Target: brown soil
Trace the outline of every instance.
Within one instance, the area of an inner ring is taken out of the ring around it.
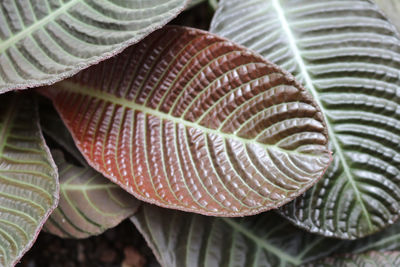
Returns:
[[[63,239],[47,233],[42,232],[32,248],[21,260],[17,267],[74,267],[78,266],[91,267],[154,267],[159,266],[150,250],[142,237],[133,224],[128,219],[116,227],[107,231],[101,235],[85,239],[78,240],[74,239]]]

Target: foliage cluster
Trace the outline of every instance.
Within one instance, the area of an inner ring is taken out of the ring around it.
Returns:
[[[400,3],[395,0],[232,0],[210,1],[210,9],[216,8],[209,31],[166,24],[186,9],[194,10],[201,1],[171,0],[0,0],[0,266],[14,266],[32,245],[41,230],[66,238],[84,238],[101,233],[128,218],[143,235],[162,266],[299,266],[400,265],[400,146]]]

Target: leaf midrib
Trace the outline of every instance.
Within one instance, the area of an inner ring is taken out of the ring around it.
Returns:
[[[157,117],[161,120],[166,120],[189,127],[203,131],[204,133],[216,135],[220,136],[224,138],[234,140],[244,144],[254,144],[267,150],[272,149],[278,150],[284,153],[294,155],[305,155],[311,157],[322,157],[318,153],[317,155],[301,153],[300,152],[287,150],[274,145],[260,143],[252,139],[246,139],[233,134],[229,134],[213,129],[208,128],[199,124],[188,121],[181,118],[175,117],[169,114],[156,110],[126,99],[125,98],[121,98],[107,92],[101,91],[85,86],[79,84],[78,88],[76,83],[66,80],[57,84],[54,88],[56,94],[62,90],[92,97],[106,102],[110,102],[115,105],[119,105]]]
[[[10,47],[15,44],[22,39],[34,32],[38,29],[45,25],[49,22],[54,20],[57,17],[76,4],[82,0],[71,0],[71,1],[63,4],[57,9],[53,11],[49,11],[49,14],[39,20],[36,20],[34,23],[20,31],[16,34],[12,36],[2,43],[0,43],[0,54],[4,52]]]
[[[305,86],[312,95],[315,100],[319,106],[321,110],[327,127],[329,138],[332,143],[337,156],[338,156],[343,167],[343,170],[349,182],[353,189],[357,199],[361,207],[368,224],[369,230],[373,230],[372,222],[363,200],[362,200],[360,192],[356,185],[354,177],[351,173],[350,168],[346,160],[341,147],[337,139],[334,131],[326,115],[327,112],[321,102],[319,96],[308,71],[305,63],[301,55],[301,51],[296,44],[296,41],[293,33],[286,18],[282,7],[280,4],[279,0],[273,0],[273,6],[277,12],[278,17],[284,31],[284,32],[288,38],[289,45],[294,55],[296,61],[300,69],[300,74],[304,77],[305,81]]]
[[[261,247],[266,250],[275,255],[282,260],[286,262],[291,263],[297,266],[301,264],[302,262],[300,258],[294,257],[290,255],[284,251],[271,244],[264,239],[261,238],[238,223],[234,221],[236,219],[228,218],[219,218],[222,220],[227,224],[250,239],[254,242],[260,247]]]
[[[72,185],[68,184],[61,184],[61,186],[62,190],[69,191],[79,191],[84,192],[98,190],[105,190],[110,189],[119,188],[119,186],[115,184],[96,185],[80,185],[76,184]]]

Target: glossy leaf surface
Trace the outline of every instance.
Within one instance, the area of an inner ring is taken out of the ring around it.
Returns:
[[[15,89],[22,89],[55,82],[70,76],[87,67],[116,54],[126,47],[137,42],[153,31],[163,26],[180,12],[189,0],[131,0],[127,1],[115,0],[37,0],[33,1],[23,0],[1,0],[0,5],[0,93]]]
[[[90,167],[81,167],[75,166],[66,162],[61,151],[55,150],[52,153],[58,168],[60,180],[60,200],[58,206],[51,215],[44,227],[46,231],[64,238],[84,238],[103,233],[104,231],[117,225],[123,220],[132,215],[137,209],[140,202],[117,185],[111,182]]]
[[[358,0],[342,1],[329,0],[325,1],[311,0],[254,0],[246,1],[234,0],[228,1],[222,0],[213,21],[211,30],[261,53],[266,59],[270,60],[291,72],[302,82],[320,105],[327,122],[330,139],[330,147],[334,154],[333,162],[322,180],[303,196],[281,210],[283,214],[293,222],[307,230],[325,235],[351,239],[364,236],[382,229],[399,218],[400,208],[400,52],[400,43],[394,28],[371,1]]]
[[[305,265],[309,267],[328,267],[332,266],[339,267],[356,267],[363,266],[367,267],[371,266],[391,266],[395,267],[400,265],[400,252],[396,251],[392,252],[378,252],[372,251],[367,253],[361,254],[354,254],[336,255],[317,262]]]
[[[57,169],[41,134],[36,107],[31,95],[13,94],[7,94],[0,97],[0,213],[0,266],[13,266],[32,245],[47,218],[57,205],[59,191]]]
[[[162,266],[175,267],[187,266],[194,267],[207,266],[211,267],[224,266],[230,267],[265,266],[296,266],[328,255],[336,249],[343,241],[331,239],[307,233],[292,226],[288,221],[274,213],[269,212],[254,216],[239,218],[223,218],[203,216],[160,208],[152,205],[144,204],[136,215],[130,218],[143,235]]]
[[[166,207],[212,215],[229,216],[239,216],[258,213],[284,204],[305,191],[320,178],[330,162],[330,153],[327,149],[327,138],[321,113],[309,94],[288,74],[253,53],[226,40],[203,31],[180,27],[167,27],[154,33],[139,44],[128,49],[118,56],[82,72],[74,77],[43,90],[52,100],[72,134],[80,150],[92,166],[141,200]]]

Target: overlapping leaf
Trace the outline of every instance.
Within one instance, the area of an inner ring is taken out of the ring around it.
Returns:
[[[335,251],[334,249],[334,254],[344,254],[348,253],[355,254],[361,254],[366,253],[370,251],[378,251],[382,252],[393,251],[400,251],[400,223],[398,220],[397,222],[381,231],[377,233],[370,235],[366,237],[355,240],[344,240],[337,245]],[[320,241],[323,243],[327,242],[331,242],[335,239],[326,238],[327,241]]]
[[[92,235],[96,235],[100,234],[106,230],[115,226],[134,213],[139,205],[139,201],[123,190],[117,185],[109,181],[100,174],[89,167],[78,167],[66,162],[61,151],[54,150],[52,153],[59,171],[60,183],[60,200],[57,209],[54,211],[45,225],[44,230],[62,237],[85,238]]]
[[[400,252],[397,251],[393,252],[378,252],[373,251],[363,254],[353,254],[337,255],[333,257],[327,258],[318,262],[304,265],[310,267],[327,267],[331,266],[340,267],[356,267],[363,266],[367,267],[371,266],[383,267],[387,266],[391,266],[395,267],[400,265]]]
[[[161,265],[170,267],[231,266],[241,267],[254,266],[295,266],[329,255],[344,241],[330,239],[305,232],[294,227],[287,221],[274,213],[268,212],[255,216],[240,218],[223,218],[203,216],[160,208],[152,205],[144,204],[136,215],[130,218],[145,238]]]
[[[0,5],[0,93],[13,89],[22,89],[55,82],[78,72],[78,71],[113,55],[130,45],[137,42],[153,31],[163,26],[183,9],[188,0],[131,0],[127,1],[115,0],[64,0],[60,1],[40,0],[33,1],[23,0],[1,0]]]
[[[208,217],[158,208],[150,205],[143,205],[140,211],[136,214],[131,219],[143,235],[162,266],[189,266],[193,267],[200,266],[234,266],[238,267],[257,266],[295,266],[309,263],[312,267],[314,262],[333,255],[356,254],[362,254],[374,250],[383,252],[400,250],[400,221],[381,232],[354,241],[333,239],[309,233],[293,226],[286,220],[270,212],[250,217],[246,217],[241,219]]]
[[[73,139],[67,128],[64,124],[57,112],[51,103],[48,99],[38,96],[39,100],[39,110],[40,124],[45,137],[49,137],[51,140],[56,142],[60,146],[56,148],[61,148],[72,156],[71,161],[86,167],[87,163],[80,152],[77,148]]]
[[[229,38],[259,52],[268,59],[280,65],[294,74],[306,87],[320,105],[327,121],[331,148],[334,153],[334,160],[323,179],[303,196],[284,208],[281,212],[295,223],[313,232],[344,238],[354,238],[368,235],[385,227],[399,218],[400,208],[400,54],[400,43],[394,28],[371,1],[357,0],[342,1],[294,0],[252,0],[246,1],[221,1],[211,27],[212,31]]]
[[[235,216],[258,213],[282,205],[305,191],[319,179],[330,162],[330,153],[326,150],[327,138],[321,113],[308,93],[287,74],[258,56],[228,41],[200,30],[178,27],[167,27],[154,33],[139,44],[128,49],[118,56],[82,72],[70,79],[42,89],[53,101],[81,151],[91,165],[140,199],[165,207],[191,211],[210,215]]]
[[[356,254],[365,253],[371,251],[380,251],[384,252],[389,251],[400,251],[400,221],[375,234],[370,235],[366,237],[352,241],[347,240],[342,242],[338,248],[335,252],[335,254],[344,254],[349,253]]]
[[[37,111],[31,95],[25,96],[18,94],[9,94],[0,96],[0,219],[0,266],[11,266],[18,262],[22,255],[30,248],[46,219],[56,206],[58,201],[58,182],[57,169],[46,146],[40,130]]]

